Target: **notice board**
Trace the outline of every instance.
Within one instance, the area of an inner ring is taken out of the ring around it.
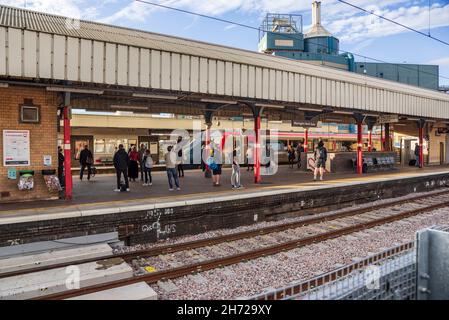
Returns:
[[[3,130],[3,166],[30,166],[30,130]]]

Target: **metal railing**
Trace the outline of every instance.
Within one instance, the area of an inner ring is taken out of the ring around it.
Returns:
[[[414,258],[410,256],[414,251],[414,242],[408,242],[372,255],[361,260],[315,277],[305,281],[295,282],[276,290],[265,292],[248,298],[251,300],[275,300],[298,299],[338,299],[349,293],[352,288],[358,288],[360,284],[368,283],[371,279],[375,278],[376,272],[384,273],[396,267],[394,265],[382,268],[381,266],[386,264],[396,258],[400,259],[404,266],[408,265]],[[380,269],[372,269],[373,265]]]

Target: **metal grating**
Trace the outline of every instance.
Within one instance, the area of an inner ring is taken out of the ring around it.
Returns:
[[[414,299],[415,286],[410,285],[415,282],[416,261],[414,251],[414,242],[408,242],[373,255],[361,260],[305,281],[297,282],[276,290],[260,294],[249,298],[251,300],[279,300],[302,299],[316,300],[317,299],[368,299],[368,295],[372,299],[392,299],[395,297],[400,297],[406,299]],[[371,289],[366,292],[366,285],[373,275],[375,269],[379,280],[379,289]]]

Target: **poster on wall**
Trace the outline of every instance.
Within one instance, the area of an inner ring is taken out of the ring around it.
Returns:
[[[3,166],[30,166],[30,134],[29,130],[3,130]]]

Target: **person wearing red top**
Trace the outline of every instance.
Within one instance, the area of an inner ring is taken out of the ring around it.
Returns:
[[[139,154],[135,146],[133,146],[129,153],[130,164],[129,165],[128,169],[128,173],[130,180],[135,182],[138,177],[138,166]]]

